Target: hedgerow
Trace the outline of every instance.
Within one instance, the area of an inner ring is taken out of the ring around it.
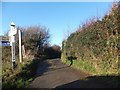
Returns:
[[[111,10],[108,15],[106,15],[101,19],[103,20],[95,19],[94,18],[90,20],[75,32],[70,35],[67,40],[64,40],[62,44],[62,61],[65,63],[70,61],[67,61],[67,57],[72,56],[77,57],[77,60],[74,60],[73,67],[76,67],[87,71],[91,73],[98,74],[107,74],[111,75],[118,74],[118,65],[119,43],[120,45],[119,41],[120,35],[119,37],[120,31],[120,15],[119,10],[120,8],[118,3],[114,3]],[[87,70],[84,66],[87,64]],[[86,64],[77,64],[79,63],[86,63]]]

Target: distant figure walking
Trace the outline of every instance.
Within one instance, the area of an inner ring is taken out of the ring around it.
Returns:
[[[69,66],[71,66],[73,64],[73,60],[71,55],[70,59],[70,63],[71,62]]]
[[[68,58],[69,62],[70,60],[70,65],[69,65],[70,67],[73,63],[73,60],[76,60],[78,58],[76,57],[71,56],[69,57]]]

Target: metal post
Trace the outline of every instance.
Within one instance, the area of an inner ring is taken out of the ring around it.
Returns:
[[[21,31],[19,29],[19,54],[20,64],[22,61],[22,53],[21,40]]]
[[[10,26],[9,37],[10,35],[10,42],[12,54],[12,69],[14,69],[16,65],[15,60],[16,62],[15,55],[15,36],[17,32],[17,29],[15,28],[15,24],[12,22]]]
[[[15,60],[16,62],[15,57],[15,43],[13,42],[11,47],[12,55],[12,67],[14,70],[15,66]]]

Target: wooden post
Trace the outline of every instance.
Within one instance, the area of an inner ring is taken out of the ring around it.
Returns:
[[[21,39],[21,31],[19,29],[19,54],[20,64],[22,61],[22,52]]]

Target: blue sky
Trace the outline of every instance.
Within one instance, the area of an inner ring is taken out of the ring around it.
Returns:
[[[89,19],[95,16],[102,17],[110,10],[112,3],[112,2],[75,2],[76,3],[70,2],[61,2],[57,3],[53,2],[16,2],[2,2],[2,24],[0,24],[0,27],[2,27],[2,32],[1,30],[0,35],[2,35],[9,30],[11,21],[13,21],[16,25],[17,26],[26,27],[32,25],[38,25],[47,26],[45,27],[49,28],[50,36],[51,34],[50,42],[53,46],[53,44],[61,45],[62,42],[66,37],[68,33],[71,33],[77,31],[75,30]]]

